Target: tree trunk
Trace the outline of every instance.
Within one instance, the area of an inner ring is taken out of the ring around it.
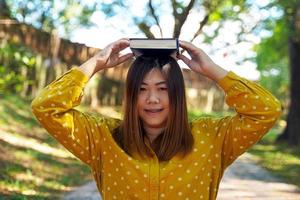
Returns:
[[[287,125],[283,133],[283,134],[278,137],[278,140],[283,140],[287,141],[290,145],[300,145],[300,132],[299,134],[300,126],[300,88],[299,90],[300,84],[300,50],[300,41],[295,40],[291,38],[289,40],[289,50],[290,60],[291,84],[290,89],[291,99],[288,116],[287,117]]]
[[[21,73],[22,77],[25,77],[24,84],[23,82],[23,87],[20,93],[21,97],[26,97],[27,89],[28,91],[29,84],[28,77],[27,79],[29,72],[28,74],[29,69],[26,67],[22,67],[21,69]]]
[[[208,90],[207,97],[207,102],[205,108],[205,112],[208,113],[212,112],[214,103],[214,94],[216,93],[216,89],[213,87],[212,87]]]
[[[5,0],[0,0],[0,12],[1,10],[0,15],[0,19],[10,19],[11,17],[10,9],[9,8]]]
[[[292,31],[290,34],[288,44],[289,49],[290,67],[290,75],[291,79],[290,90],[291,99],[289,108],[289,112],[287,118],[287,125],[282,135],[278,136],[278,140],[283,140],[287,141],[291,145],[300,145],[300,132],[299,134],[300,126],[300,94],[299,90],[300,84],[300,30],[300,9],[299,5],[294,8],[294,15],[291,22],[292,26]]]

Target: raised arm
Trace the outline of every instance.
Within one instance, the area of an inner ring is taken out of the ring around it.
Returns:
[[[201,120],[200,124],[195,124],[196,128],[211,135],[210,141],[215,155],[217,155],[216,159],[221,159],[222,169],[224,169],[234,161],[237,157],[243,153],[260,139],[275,123],[281,112],[281,106],[278,100],[273,95],[257,84],[240,77],[232,72],[228,72],[217,65],[200,49],[190,43],[181,41],[180,44],[190,55],[191,59],[179,54],[179,57],[194,71],[210,78],[218,83],[219,85],[224,91],[226,95],[226,101],[229,106],[235,109],[237,115],[216,119],[207,118],[206,120]]]
[[[281,112],[281,103],[270,93],[259,85],[253,82],[240,77],[230,71],[227,76],[218,82],[219,86],[223,88],[226,96],[226,102],[230,107],[235,109],[236,115],[232,117],[226,117],[216,121],[215,125],[210,122],[210,127],[218,127],[216,133],[222,140],[220,141],[221,145],[222,165],[223,169],[230,165],[236,158],[247,150],[261,139],[273,126],[279,117]]]
[[[83,94],[83,90],[85,85],[92,76],[97,72],[105,68],[112,67],[128,59],[132,56],[131,54],[121,55],[119,53],[120,51],[128,46],[128,40],[124,39],[121,39],[109,45],[79,67],[72,69],[43,89],[37,97],[32,102],[32,111],[43,127],[56,139],[72,153],[82,161],[90,165],[95,161],[100,159],[101,143],[102,134],[108,131],[106,129],[113,129],[118,123],[116,120],[102,119],[80,112],[74,108],[79,105]]]

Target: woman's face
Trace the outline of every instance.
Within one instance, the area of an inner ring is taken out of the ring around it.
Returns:
[[[140,89],[138,96],[137,107],[139,116],[142,121],[144,128],[165,128],[169,112],[169,101],[167,84],[165,79],[163,75],[159,69],[154,68],[150,72],[146,74],[142,83]]]

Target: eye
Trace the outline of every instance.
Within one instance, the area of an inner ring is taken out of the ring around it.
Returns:
[[[159,90],[164,91],[168,90],[167,89],[167,87],[159,87]]]
[[[140,91],[146,91],[146,88],[142,87],[141,86]]]

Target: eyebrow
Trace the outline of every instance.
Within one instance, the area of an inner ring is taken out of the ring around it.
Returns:
[[[159,85],[166,84],[166,81],[162,81],[155,83],[155,85]],[[149,85],[147,83],[143,82],[142,81],[142,85]]]

